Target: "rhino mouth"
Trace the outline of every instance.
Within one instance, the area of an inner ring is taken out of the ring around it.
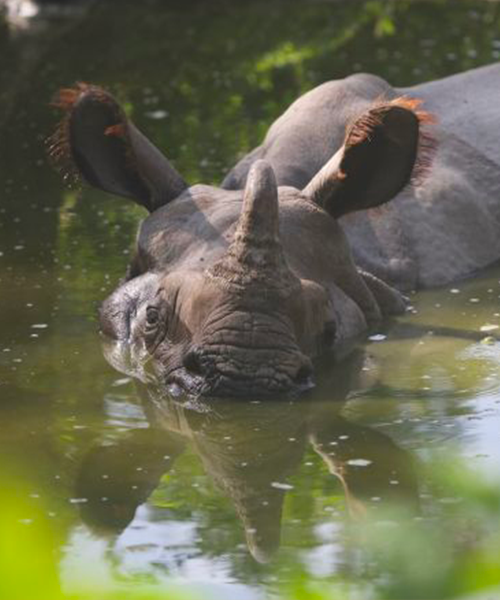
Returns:
[[[164,383],[168,392],[172,397],[177,398],[187,395],[193,397],[199,397],[203,395],[204,381],[202,377],[190,375],[185,369],[178,368],[164,377]]]
[[[234,370],[230,373],[221,370],[195,373],[181,364],[167,370],[160,360],[144,360],[143,354],[139,357],[134,353],[132,345],[103,338],[103,353],[109,364],[122,373],[147,383],[161,383],[171,397],[175,399],[187,396],[193,398],[246,398],[251,400],[263,398],[276,399],[294,398],[302,395],[317,387],[312,367],[307,363],[300,367],[294,378],[284,374],[279,377],[273,377],[269,374],[263,376],[256,372],[253,377],[248,373],[244,376],[238,376]],[[145,364],[150,364],[153,369],[146,370]]]

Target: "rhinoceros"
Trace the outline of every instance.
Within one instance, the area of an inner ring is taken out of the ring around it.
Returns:
[[[500,65],[493,65],[406,89],[395,89],[377,75],[361,74],[323,84],[300,97],[271,126],[262,144],[242,159],[226,176],[220,187],[188,184],[154,145],[134,126],[113,96],[99,87],[84,83],[60,92],[57,103],[65,113],[50,150],[58,162],[96,188],[134,200],[150,213],[140,225],[135,255],[124,279],[102,305],[100,315],[101,330],[121,348],[132,349],[132,369],[152,358],[159,378],[173,392],[205,397],[224,396],[274,397],[298,393],[314,386],[312,359],[365,331],[383,318],[405,312],[405,291],[446,284],[470,274],[500,258],[500,114],[496,100],[500,95]]]

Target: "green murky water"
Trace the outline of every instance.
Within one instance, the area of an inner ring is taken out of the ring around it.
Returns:
[[[352,526],[398,502],[419,519],[427,519],[444,533],[461,529],[460,497],[447,497],[428,479],[442,459],[459,458],[486,477],[498,476],[500,465],[500,345],[487,337],[500,327],[500,268],[492,268],[473,281],[413,296],[414,311],[396,324],[370,333],[340,364],[324,361],[319,388],[307,403],[218,403],[204,413],[184,409],[112,369],[104,360],[95,309],[124,273],[141,210],[92,191],[65,191],[44,158],[43,141],[56,122],[48,103],[55,89],[79,79],[104,84],[123,100],[135,121],[166,152],[189,182],[218,182],[237,157],[259,142],[271,121],[300,93],[325,80],[364,70],[384,76],[395,85],[403,86],[484,64],[500,58],[500,6],[492,3],[271,2],[239,3],[156,3],[103,3],[78,17],[35,23],[23,31],[0,30],[0,449],[7,484],[14,480],[24,491],[26,528],[42,516],[57,533],[57,553],[63,585],[70,590],[87,580],[125,586],[133,575],[164,581],[189,581],[231,599],[255,598],[300,570],[319,580],[341,577],[371,588],[387,575],[363,557],[363,545],[352,533]]]

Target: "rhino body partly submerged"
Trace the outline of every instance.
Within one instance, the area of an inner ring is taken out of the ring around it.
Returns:
[[[422,100],[422,107],[434,117],[437,125],[432,131],[437,147],[431,170],[421,185],[407,188],[381,210],[357,212],[344,217],[340,222],[349,239],[351,252],[356,265],[381,277],[387,282],[401,289],[411,290],[442,285],[464,277],[500,258],[500,143],[499,139],[500,113],[497,100],[500,96],[500,63],[406,89],[394,89],[378,77],[363,74],[323,84],[301,97],[271,127],[263,144],[234,168],[223,183],[224,187],[239,188],[244,185],[249,165],[258,158],[264,158],[272,165],[279,185],[292,185],[301,190],[342,144],[347,124],[380,97],[392,99],[403,95]]]
[[[298,99],[271,127],[262,145],[238,162],[219,188],[202,185],[188,186],[172,166],[128,120],[114,98],[99,88],[85,85],[60,93],[60,104],[67,113],[55,140],[54,154],[70,160],[87,182],[106,191],[130,197],[151,211],[140,227],[136,253],[125,280],[101,307],[101,327],[107,335],[134,350],[135,373],[146,355],[152,355],[163,379],[172,389],[205,396],[262,395],[290,394],[311,387],[313,372],[310,359],[389,315],[404,312],[405,305],[401,291],[443,284],[464,277],[500,258],[500,148],[496,133],[500,115],[495,99],[500,95],[500,68],[499,64],[405,90],[395,90],[380,78],[363,74],[324,84]],[[429,124],[428,111],[437,119],[438,125]]]

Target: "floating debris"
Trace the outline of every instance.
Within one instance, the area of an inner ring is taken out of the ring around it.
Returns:
[[[294,488],[294,486],[289,484],[277,482],[272,482],[270,486],[276,489],[286,490],[290,490]]]
[[[366,467],[372,464],[373,461],[367,459],[363,459],[362,458],[358,459],[352,459],[347,461],[347,464],[351,466]]]
[[[156,120],[160,120],[164,119],[168,116],[168,112],[164,110],[156,110],[154,111],[150,111],[146,113],[146,116],[151,119]]]
[[[493,331],[499,329],[499,325],[491,324],[486,324],[480,327],[480,329],[481,332],[488,332]]]
[[[383,341],[388,338],[387,337],[387,336],[383,334],[375,334],[371,336],[370,335],[368,339],[373,342],[378,342]]]
[[[127,378],[121,378],[114,381],[111,385],[113,387],[119,387],[127,384],[131,382],[133,380],[129,377],[125,377]]]

